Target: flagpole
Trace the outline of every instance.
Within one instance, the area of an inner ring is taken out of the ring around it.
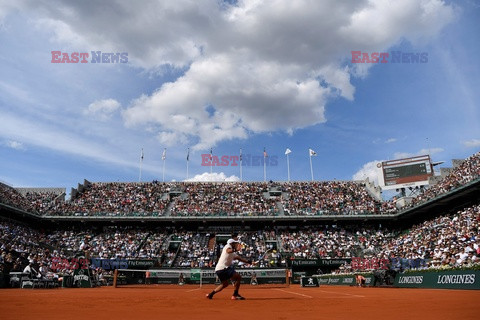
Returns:
[[[212,175],[213,165],[213,150],[211,147],[210,158],[211,161],[210,166],[210,172]]]
[[[265,156],[264,159],[264,182],[266,182],[266,165]]]
[[[141,152],[140,164],[139,177],[139,182],[141,182],[142,172],[142,166],[144,154],[143,152],[143,148],[142,147]]]
[[[189,178],[189,147],[187,150],[187,181]]]
[[[242,160],[243,162],[242,155],[242,150],[240,147],[240,181],[243,181],[242,172]]]
[[[289,160],[289,153],[287,153],[287,170],[288,182],[290,182],[290,175]]]
[[[165,147],[163,153],[162,157],[163,163],[162,178],[162,182],[165,182],[165,167],[166,153],[166,149]]]
[[[311,175],[311,180],[313,183],[314,179],[313,172],[312,160],[312,156],[311,152],[309,152],[310,156],[309,155],[310,159],[310,163]]]
[[[266,182],[266,150],[264,147],[264,182]]]
[[[162,178],[162,182],[165,182],[165,158],[163,161],[163,171]]]

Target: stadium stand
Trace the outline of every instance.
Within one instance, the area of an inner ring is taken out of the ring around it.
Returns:
[[[375,238],[376,245],[372,247],[372,250],[366,251],[364,255],[359,255],[367,258],[386,259],[396,258],[390,268],[402,272],[406,267],[410,267],[405,261],[423,260],[425,263],[412,268],[425,269],[472,268],[476,265],[480,265],[480,205],[475,205],[463,209],[454,214],[447,214],[411,227],[395,237],[390,237],[387,242],[385,237]],[[354,270],[351,265],[345,265],[335,273],[350,273]]]
[[[32,207],[31,202],[21,194],[15,189],[5,184],[0,183],[0,203],[10,206],[15,207],[19,209],[31,212],[36,212]]]
[[[364,184],[356,182],[344,181],[328,181],[324,182],[294,182],[282,184],[282,186],[289,195],[288,199],[283,199],[282,202],[284,208],[285,214],[292,215],[347,215],[370,214],[387,214],[395,211],[395,207],[386,201],[384,205],[379,201],[374,199],[367,191]]]
[[[437,183],[427,188],[423,193],[412,199],[410,206],[411,207],[435,198],[441,195],[467,184],[480,178],[480,152],[478,152],[464,160],[459,162],[446,176]]]
[[[242,182],[208,183],[160,183],[156,181],[145,183],[92,183],[87,182],[72,193],[72,199],[65,201],[63,193],[56,191],[30,189],[22,193],[4,184],[0,184],[1,191],[0,202],[28,212],[51,216],[118,216],[159,217],[163,216],[182,217],[205,216],[301,216],[346,215],[377,215],[394,214],[398,212],[395,201],[380,201],[372,196],[370,182],[344,181],[266,183]],[[407,209],[442,195],[480,178],[480,151],[458,164],[442,179],[413,198],[410,204],[402,209]]]
[[[387,243],[388,240],[394,238],[394,233],[385,228],[379,230],[360,228],[338,228],[330,226],[322,229],[314,228],[309,228],[295,232],[284,232],[280,235],[282,240],[282,247],[284,252],[292,252],[294,257],[298,258],[307,259],[327,258],[331,259],[340,258],[363,257],[378,251],[382,245]]]
[[[383,259],[398,257],[405,259],[426,259],[431,268],[469,266],[480,263],[480,204],[463,209],[455,214],[444,215],[415,226],[399,234],[400,230],[392,231],[385,228],[374,229],[325,226],[310,227],[297,231],[284,230],[280,231],[270,230],[241,233],[241,239],[245,243],[244,254],[249,258],[256,259],[269,248],[268,240],[274,243],[279,240],[279,253],[296,259],[337,258],[361,257]],[[140,258],[157,259],[160,265],[164,258],[163,266],[195,268],[213,267],[217,258],[216,245],[212,246],[210,240],[214,235],[209,233],[179,232],[155,232],[146,228],[121,227],[113,226],[104,228],[98,235],[91,229],[77,231],[69,230],[57,230],[47,234],[19,224],[2,221],[0,225],[2,233],[0,240],[1,258],[0,263],[4,272],[22,271],[29,262],[33,262],[35,270],[40,270],[42,266],[48,266],[47,273],[56,273],[60,276],[72,272],[68,268],[64,269],[52,270],[53,257],[69,258],[84,254],[98,258],[122,258],[129,259]],[[179,241],[178,249],[165,257],[164,249],[170,243]],[[281,258],[273,264],[285,265],[287,261]],[[351,271],[351,266],[344,266],[343,272]],[[271,267],[271,263],[267,262],[259,267]]]
[[[248,215],[277,215],[276,203],[274,199],[269,199],[264,195],[268,190],[268,184],[264,183],[187,183],[183,184],[185,195],[176,201],[170,215],[196,216],[197,215],[233,215],[237,216]]]

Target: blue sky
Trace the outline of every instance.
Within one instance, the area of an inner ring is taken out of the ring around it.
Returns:
[[[480,62],[476,58],[480,49],[480,1],[409,0],[394,2],[381,0],[359,1],[275,1],[143,1],[140,5],[124,1],[15,1],[0,1],[0,181],[16,187],[74,187],[85,179],[92,181],[139,181],[140,149],[144,149],[141,181],[162,180],[163,169],[162,152],[166,148],[165,181],[186,180],[186,148],[190,148],[189,179],[236,180],[240,175],[239,167],[229,166],[210,168],[201,165],[201,155],[213,151],[214,155],[237,156],[241,147],[244,155],[262,156],[264,147],[270,157],[276,156],[279,164],[267,167],[267,180],[287,181],[286,147],[293,152],[289,155],[291,180],[310,180],[309,147],[318,153],[312,160],[314,179],[319,180],[376,178],[375,164],[379,161],[429,153],[435,161],[445,161],[448,167],[451,159],[466,158],[480,149]],[[351,51],[427,53],[427,63],[352,63]],[[90,63],[52,63],[52,51],[79,52],[128,53],[128,63]],[[243,166],[243,181],[263,181],[263,166]]]

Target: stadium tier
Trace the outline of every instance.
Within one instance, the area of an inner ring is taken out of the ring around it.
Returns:
[[[275,267],[286,268],[293,259],[337,259],[359,257],[365,258],[386,259],[397,257],[404,259],[427,259],[429,264],[421,267],[448,266],[461,266],[479,262],[480,252],[480,205],[475,205],[450,215],[445,215],[426,221],[407,230],[389,230],[385,228],[378,228],[326,226],[312,226],[293,231],[287,227],[274,230],[261,230],[239,233],[240,239],[245,244],[241,254],[250,259],[256,260],[267,250],[273,248],[278,249],[277,253],[262,260],[258,267],[270,268]],[[72,271],[70,262],[73,257],[84,257],[88,259],[109,259],[151,261],[151,267],[160,268],[213,268],[220,251],[229,235],[221,232],[209,233],[170,230],[156,231],[148,228],[111,226],[98,230],[88,228],[81,230],[70,230],[66,228],[59,230],[44,232],[12,222],[2,221],[0,225],[1,232],[0,247],[2,251],[1,260],[2,267],[10,271],[21,271],[31,261],[37,269],[45,272],[68,273]],[[345,265],[342,269],[351,270],[351,266]]]
[[[372,215],[393,214],[399,212],[395,201],[381,201],[373,197],[363,182],[343,181],[268,183],[242,182],[208,183],[160,183],[155,181],[150,183],[91,183],[87,181],[77,190],[73,190],[71,200],[64,201],[64,195],[42,189],[37,192],[33,189],[23,194],[8,186],[0,184],[0,203],[34,214],[50,216],[102,216],[167,217],[242,216],[313,216],[336,215]],[[480,152],[464,160],[439,182],[429,187],[412,199],[408,206],[413,207],[479,179],[480,175]]]

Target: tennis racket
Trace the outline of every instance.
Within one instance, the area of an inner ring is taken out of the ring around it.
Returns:
[[[258,259],[258,260],[253,261],[253,264],[257,264],[270,254],[272,253],[276,253],[276,250],[272,248],[270,249],[269,249],[262,254]]]

